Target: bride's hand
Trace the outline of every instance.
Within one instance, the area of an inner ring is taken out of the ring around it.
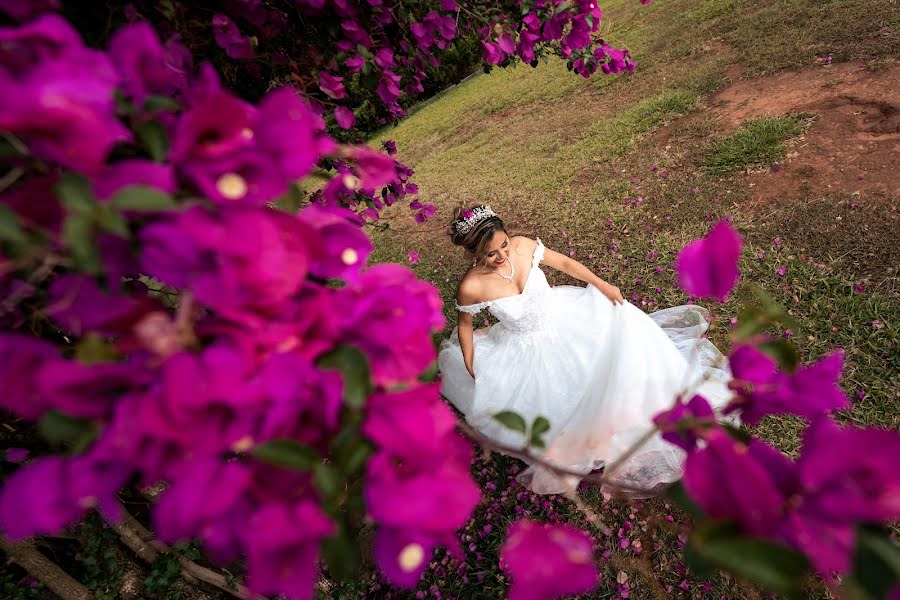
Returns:
[[[613,304],[624,304],[624,299],[621,292],[619,288],[610,284],[606,283],[600,290]]]

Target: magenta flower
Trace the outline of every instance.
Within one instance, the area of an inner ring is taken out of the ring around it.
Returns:
[[[337,106],[334,111],[334,116],[337,123],[342,129],[352,129],[356,123],[356,118],[352,110],[344,106]]]
[[[109,152],[116,143],[130,139],[130,133],[117,119],[115,113],[114,90],[119,80],[112,63],[105,54],[84,47],[78,35],[65,20],[54,14],[47,14],[24,26],[17,28],[0,28],[0,85],[5,92],[0,100],[0,128],[21,137],[38,157],[92,175],[98,173]]]
[[[259,148],[274,164],[283,178],[282,185],[285,189],[287,181],[300,180],[308,174],[321,156],[331,151],[334,145],[330,139],[322,133],[325,124],[319,125],[319,120],[305,101],[292,88],[282,87],[269,92],[262,100],[254,128],[255,138]]]
[[[241,60],[248,60],[253,58],[253,48],[250,38],[246,36],[242,36],[236,24],[227,16],[217,12],[212,19],[212,25],[215,41],[218,46],[223,49],[228,56],[234,59]]]
[[[193,290],[201,302],[224,311],[263,309],[277,306],[298,290],[305,279],[313,254],[320,251],[315,232],[297,217],[265,208],[231,206],[212,213],[198,207],[177,214],[172,219],[144,227],[141,238],[141,259],[144,272],[174,286]]]
[[[109,43],[109,53],[122,79],[121,88],[140,108],[145,98],[151,95],[173,96],[186,90],[190,73],[190,54],[177,42],[171,41],[165,46],[160,42],[154,29],[147,22],[139,22],[122,27],[116,31]]]
[[[282,593],[295,600],[311,600],[314,596],[316,580],[318,576],[319,547],[321,540],[334,532],[335,526],[325,513],[313,501],[305,500],[291,506],[270,504],[263,507],[253,516],[247,526],[248,537],[247,544],[248,587],[255,593],[267,595]]]
[[[789,413],[814,418],[849,405],[849,400],[838,385],[843,365],[843,353],[835,352],[810,365],[798,368],[792,375],[778,372],[775,361],[755,347],[743,345],[735,349],[729,358],[734,379],[730,386],[739,394],[727,407],[728,412],[740,410],[742,420],[749,425],[755,425],[767,414]]]
[[[555,525],[543,524],[526,518],[518,521],[509,528],[506,540],[500,551],[500,564],[510,575],[512,582],[508,595],[509,600],[538,600],[585,593],[595,588],[599,580],[597,569],[593,559],[593,545],[590,537],[586,532],[567,525]]]
[[[25,461],[28,457],[30,453],[27,449],[14,447],[8,447],[5,452],[5,457],[6,461],[13,463],[20,463]]]
[[[131,470],[122,464],[108,458],[108,450],[96,445],[88,453],[70,458],[54,457],[43,458],[23,466],[7,479],[0,493],[0,530],[13,539],[45,534],[54,535],[62,531],[64,527],[82,518],[91,508],[95,508],[106,517],[114,520],[119,518],[119,503],[116,495],[131,474]]]
[[[854,545],[855,522],[892,522],[900,518],[900,480],[893,457],[900,453],[900,436],[895,431],[847,427],[839,428],[830,420],[823,418],[813,423],[806,432],[801,455],[797,462],[796,476],[801,491],[781,530],[782,535],[807,555],[822,574],[828,576],[833,572],[844,573],[849,569]]]
[[[250,481],[250,471],[238,461],[225,463],[216,458],[206,457],[193,461],[185,467],[178,478],[161,495],[153,512],[154,527],[161,540],[172,542],[200,537],[214,561],[224,564],[236,558],[243,543],[242,530],[250,516],[252,505],[244,496]]]
[[[376,535],[373,550],[374,558],[384,576],[393,584],[409,589],[414,588],[431,559],[436,542],[432,537],[423,533],[386,527],[380,527]]]
[[[347,281],[355,281],[373,249],[373,244],[363,230],[353,220],[356,216],[349,210],[335,207],[327,208],[313,203],[298,213],[299,219],[316,230],[324,242],[324,251],[317,254],[310,267],[310,272],[316,276],[324,279],[331,278],[341,278]]]
[[[408,268],[393,264],[380,264],[365,270],[357,285],[340,291],[335,300],[338,309],[345,317],[343,334],[347,342],[358,346],[369,358],[374,382],[385,385],[409,381],[419,375],[436,358],[430,332],[440,330],[444,323],[439,294],[433,285],[419,280]]]
[[[738,261],[740,257],[742,241],[739,235],[726,222],[720,222],[710,230],[705,239],[696,240],[685,246],[678,255],[677,269],[681,286],[689,294],[696,297],[713,297],[724,303],[739,277]]]
[[[482,56],[484,61],[490,64],[499,64],[505,57],[498,45],[490,42],[482,41]]]
[[[0,332],[0,388],[3,392],[0,396],[0,406],[28,420],[37,421],[50,406],[46,399],[37,392],[36,385],[37,373],[44,364],[59,358],[59,353],[55,346],[47,342],[28,336]]]
[[[102,363],[88,365],[74,361],[57,359],[42,366],[37,374],[36,383],[40,397],[52,407],[71,415],[90,419],[109,418],[114,408],[122,396],[142,388],[147,382],[147,374],[133,365],[126,363]]]
[[[765,454],[766,460],[773,456],[762,442],[754,441],[749,447],[735,440],[722,430],[712,430],[705,435],[706,445],[703,449],[689,454],[686,461],[683,481],[685,488],[693,500],[712,518],[734,519],[746,533],[769,538],[774,534],[783,511],[786,499],[773,477],[768,464],[758,459]],[[751,495],[746,490],[754,490]]]
[[[261,418],[256,438],[263,440],[288,438],[311,447],[327,450],[327,443],[337,428],[342,401],[343,382],[337,372],[324,372],[314,368],[313,363],[299,354],[291,352],[282,352],[271,357],[261,369],[254,381],[253,391],[258,391],[262,398],[268,399],[268,404]]]
[[[358,171],[361,186],[366,189],[377,190],[393,182],[397,176],[396,163],[391,157],[381,152],[376,151],[364,146],[354,148],[353,155]]]
[[[411,265],[417,264],[420,259],[419,253],[414,250],[408,251],[408,263]]]
[[[654,417],[654,422],[661,430],[663,439],[689,452],[695,449],[698,441],[706,429],[716,424],[712,408],[704,398],[695,394],[687,403],[679,403],[670,410],[659,414]]]
[[[99,200],[108,200],[119,190],[130,186],[139,185],[153,187],[170,194],[174,193],[176,188],[174,171],[171,165],[162,164],[142,159],[128,159],[106,166],[92,182],[94,191]]]
[[[333,99],[338,100],[346,98],[346,92],[342,82],[344,78],[332,75],[322,70],[319,74],[319,88],[327,95]]]

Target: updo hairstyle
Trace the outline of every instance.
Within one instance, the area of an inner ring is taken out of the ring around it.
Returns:
[[[462,234],[458,229],[458,224],[464,222],[474,211],[487,208],[482,204],[475,204],[465,207],[461,207],[456,211],[453,219],[448,228],[448,234],[453,244],[462,247],[477,259],[483,256],[487,246],[496,231],[505,231],[505,226],[502,220],[496,215],[483,218]]]

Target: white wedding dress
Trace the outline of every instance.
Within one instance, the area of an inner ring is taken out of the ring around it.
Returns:
[[[730,378],[726,360],[710,341],[701,337],[708,327],[706,309],[690,305],[670,308],[648,315],[627,302],[616,306],[593,285],[550,287],[539,265],[545,249],[539,239],[524,288],[521,294],[457,308],[473,315],[487,307],[499,323],[474,331],[474,381],[465,366],[456,328],[442,345],[439,355],[442,394],[461,411],[470,425],[503,446],[522,448],[526,438],[498,422],[492,416],[507,409],[522,415],[528,424],[541,415],[552,424],[544,439],[547,445],[543,459],[582,474],[617,461],[631,445],[650,431],[653,416],[671,407],[679,393],[688,399],[695,393],[702,394],[714,407],[724,405],[732,396],[726,384]],[[681,477],[684,451],[655,436],[613,470],[605,488],[614,494],[635,497],[649,496]],[[572,493],[581,478],[557,475],[544,467],[531,465],[519,478],[537,493]]]

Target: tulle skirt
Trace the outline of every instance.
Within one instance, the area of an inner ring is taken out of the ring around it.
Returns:
[[[443,342],[439,355],[443,395],[461,411],[470,425],[497,443],[510,448],[523,448],[525,437],[497,422],[492,415],[509,410],[522,415],[528,424],[541,415],[550,421],[541,458],[580,475],[618,462],[605,483],[607,491],[621,496],[648,497],[681,477],[684,452],[654,435],[637,450],[621,460],[636,441],[649,436],[654,415],[671,407],[677,398],[701,394],[715,407],[724,405],[732,397],[727,385],[730,375],[725,357],[703,335],[708,326],[708,312],[699,306],[687,305],[665,309],[649,315],[629,303],[614,305],[594,287],[557,286],[548,290],[546,320],[538,331],[520,331],[501,323],[476,330],[474,337],[474,381],[466,370],[456,330]],[[561,476],[539,465],[530,465],[519,478],[536,493],[573,493],[581,477]]]

